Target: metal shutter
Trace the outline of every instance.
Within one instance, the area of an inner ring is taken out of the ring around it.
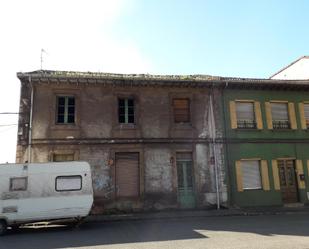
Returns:
[[[260,189],[262,188],[261,181],[260,166],[260,162],[256,160],[249,160],[247,161],[241,161],[242,174],[243,180],[243,189]]]
[[[287,103],[271,103],[271,109],[272,117],[273,121],[287,121],[289,120],[288,115],[288,107]]]
[[[116,168],[115,181],[117,192],[117,197],[138,197],[139,195],[139,153],[116,153]]]
[[[254,121],[254,107],[252,102],[237,102],[236,104],[237,120],[250,121]]]

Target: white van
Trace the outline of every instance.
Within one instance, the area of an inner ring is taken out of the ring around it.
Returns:
[[[86,162],[76,162],[42,163],[8,164],[0,164],[0,235],[4,233],[8,226],[17,226],[22,224],[31,223],[42,221],[58,220],[72,218],[80,219],[88,215],[91,209],[93,202],[93,191],[90,165]]]

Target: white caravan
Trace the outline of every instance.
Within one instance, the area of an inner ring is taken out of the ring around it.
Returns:
[[[61,162],[57,163],[36,163],[14,164],[0,164],[0,235],[5,233],[7,226],[17,226],[21,224],[63,219],[72,218],[80,219],[88,215],[91,209],[93,202],[93,191],[90,165],[86,162]]]

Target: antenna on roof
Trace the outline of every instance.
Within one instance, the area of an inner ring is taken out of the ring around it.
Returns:
[[[43,67],[43,53],[44,53],[48,54],[47,53],[42,47],[41,51],[40,60],[40,68],[42,71]]]

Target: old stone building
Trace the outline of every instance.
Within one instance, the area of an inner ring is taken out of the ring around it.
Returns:
[[[151,209],[208,207],[216,205],[225,205],[227,201],[227,193],[224,164],[224,149],[222,141],[223,132],[221,92],[214,83],[214,78],[209,76],[177,76],[131,75],[53,71],[36,71],[16,74],[21,82],[20,112],[16,161],[22,163],[27,162],[41,162],[75,160],[81,160],[89,162],[92,168],[96,205],[104,210],[114,209],[123,210],[144,210]]]

